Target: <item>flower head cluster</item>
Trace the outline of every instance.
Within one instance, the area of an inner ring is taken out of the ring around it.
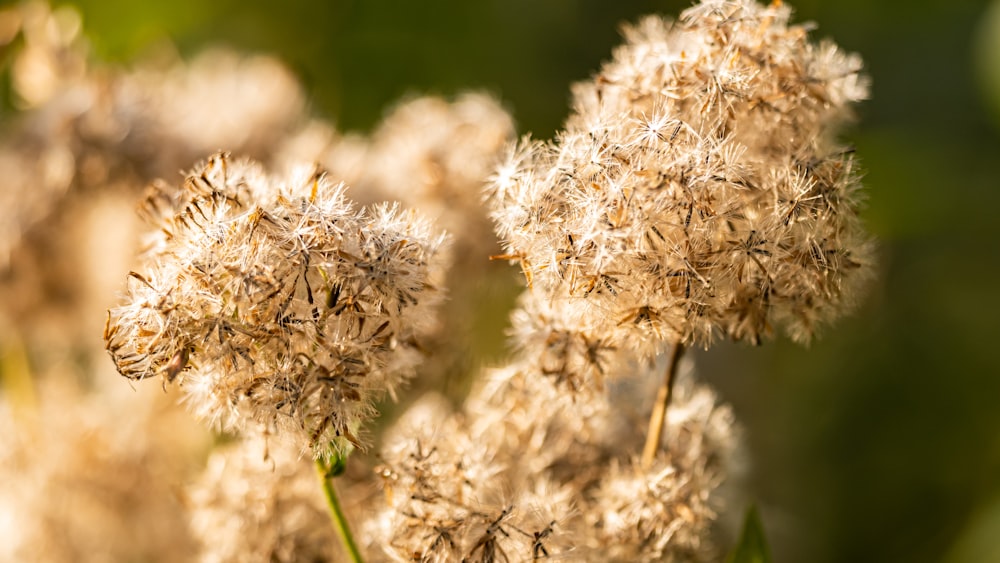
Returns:
[[[146,64],[116,77],[110,104],[136,151],[136,160],[158,166],[149,173],[162,175],[174,172],[161,166],[178,161],[187,164],[221,146],[258,158],[267,157],[306,121],[306,96],[292,71],[276,58],[264,55],[242,55],[228,49],[216,48],[200,53],[188,62],[175,58]]]
[[[577,392],[592,386],[597,389],[603,388],[606,379],[622,371],[623,366],[628,364],[631,356],[603,326],[587,315],[587,311],[568,299],[548,299],[533,291],[525,291],[520,297],[511,317],[512,323],[511,334],[514,345],[523,356],[535,362],[541,374]]]
[[[100,319],[119,288],[135,252],[140,223],[130,213],[145,186],[158,177],[171,177],[219,147],[260,158],[270,154],[306,119],[305,97],[292,72],[274,57],[241,55],[216,48],[187,62],[160,45],[155,54],[125,68],[99,60],[91,54],[78,10],[66,4],[51,7],[43,0],[7,3],[0,7],[0,73],[4,82],[3,126],[0,135],[0,324],[24,341],[37,378],[58,378],[87,365],[100,370],[108,359],[95,344],[92,324],[80,319]],[[102,380],[87,374],[88,382]]]
[[[436,97],[420,97],[402,103],[389,113],[372,136],[367,175],[373,184],[384,186],[386,193],[401,201],[426,207],[426,212],[433,215],[443,215],[451,222],[461,221],[463,217],[451,217],[459,214],[483,217],[481,198],[482,185],[507,143],[514,139],[514,127],[510,115],[489,95],[477,93],[463,93],[452,102]]]
[[[870,248],[858,217],[858,175],[850,149],[834,141],[840,126],[851,117],[850,104],[867,96],[859,57],[845,54],[831,43],[811,44],[805,26],[788,24],[790,9],[778,3],[765,7],[749,0],[707,0],[684,12],[677,23],[651,16],[625,30],[626,42],[592,80],[573,88],[574,111],[553,143],[522,141],[495,174],[490,189],[493,216],[510,257],[519,261],[530,284],[547,299],[571,301],[580,307],[579,323],[607,335],[611,342],[653,355],[664,340],[707,345],[720,334],[757,344],[780,323],[793,338],[808,339],[821,321],[837,315],[866,271]]]
[[[672,402],[660,452],[649,468],[630,461],[612,460],[590,494],[591,501],[584,516],[585,528],[593,532],[586,536],[589,547],[609,559],[619,561],[710,561],[719,559],[718,547],[710,539],[710,532],[719,510],[726,507],[720,486],[737,472],[737,434],[733,414],[729,407],[719,405],[715,393],[706,386],[694,384],[687,378],[675,389],[676,397]],[[647,386],[646,396],[653,394]]]
[[[391,431],[382,452],[383,464],[377,470],[386,491],[386,506],[365,525],[372,552],[380,552],[393,561],[414,561],[438,562],[459,561],[531,560],[558,553],[570,547],[553,530],[571,510],[573,488],[557,486],[540,474],[530,481],[511,481],[507,476],[509,454],[499,450],[502,446],[496,439],[500,433],[483,434],[467,427],[472,420],[461,413],[451,414],[443,399],[430,396],[413,406]]]
[[[46,217],[76,202],[66,196],[81,191],[139,189],[155,177],[170,174],[219,147],[254,156],[267,154],[305,120],[305,96],[291,72],[272,56],[242,56],[221,48],[203,53],[187,64],[176,57],[160,57],[127,70],[92,61],[83,35],[80,15],[70,5],[52,9],[43,2],[34,0],[0,9],[0,46],[10,50],[10,80],[17,108],[0,141],[0,239],[0,267],[6,267],[9,253],[17,247],[24,232]]]
[[[320,452],[338,437],[360,446],[356,433],[359,422],[373,413],[372,402],[407,378],[418,355],[418,338],[433,320],[431,309],[441,298],[439,285],[444,269],[444,236],[432,234],[428,224],[412,213],[385,206],[357,211],[344,195],[344,189],[313,168],[302,169],[287,178],[268,177],[257,165],[218,154],[192,172],[176,195],[154,190],[146,201],[146,214],[158,230],[142,272],[130,272],[124,303],[109,312],[105,343],[121,375],[137,380],[161,375],[166,383],[179,379],[193,408],[204,417],[236,430],[253,420],[295,436]]]
[[[295,449],[268,441],[264,437],[255,436],[215,451],[210,458],[202,476],[187,493],[191,507],[189,527],[200,545],[200,560],[204,563],[236,561],[282,562],[309,561],[335,561],[339,558],[338,541],[322,498],[312,462],[301,458]]]
[[[451,561],[532,560],[549,557],[588,561],[710,560],[715,554],[708,536],[719,502],[716,491],[727,472],[734,445],[732,412],[717,404],[713,392],[686,379],[678,389],[676,405],[668,422],[662,451],[650,468],[640,468],[630,457],[636,445],[634,429],[617,425],[624,403],[640,401],[633,393],[649,393],[640,383],[646,374],[617,381],[634,384],[616,387],[612,393],[582,393],[570,397],[529,363],[516,364],[491,372],[458,413],[449,414],[443,400],[424,400],[417,404],[389,431],[378,471],[385,487],[387,504],[364,528],[374,554],[379,550],[394,561]]]
[[[17,400],[25,398],[8,392],[0,394],[0,561],[41,561],[63,563],[86,561],[158,561],[176,563],[191,561],[196,545],[188,530],[185,508],[177,497],[176,484],[195,471],[209,444],[209,435],[185,413],[158,393],[137,398],[133,393],[110,394],[85,392],[64,380],[50,378],[38,387],[37,408]]]

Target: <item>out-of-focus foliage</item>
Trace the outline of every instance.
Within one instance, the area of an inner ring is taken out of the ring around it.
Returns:
[[[753,467],[749,493],[759,500],[765,528],[777,561],[940,561],[985,561],[1000,545],[995,529],[1000,467],[1000,360],[995,351],[996,316],[1000,311],[1000,248],[993,218],[1000,203],[999,118],[989,119],[986,107],[1000,105],[995,79],[1000,69],[995,0],[991,17],[984,0],[929,0],[907,3],[805,0],[792,3],[799,19],[819,22],[819,33],[862,55],[873,80],[872,100],[862,106],[860,125],[849,134],[867,172],[867,226],[881,238],[879,277],[861,311],[827,331],[808,351],[781,340],[761,347],[716,347],[698,358],[701,373],[718,387],[745,426]],[[170,39],[186,56],[217,43],[279,56],[300,74],[314,110],[346,130],[371,128],[390,104],[406,92],[452,93],[477,86],[495,92],[514,113],[520,131],[546,138],[567,116],[568,83],[588,77],[619,41],[617,24],[650,12],[677,14],[688,2],[625,1],[535,2],[520,0],[398,2],[346,0],[134,2],[119,0],[85,0],[78,3],[96,57],[124,62],[157,51]],[[487,301],[479,313],[494,320],[474,322],[494,341],[481,349],[493,350],[505,318],[501,307]],[[4,108],[13,103],[5,90]]]
[[[760,516],[756,507],[751,506],[746,515],[741,535],[736,546],[727,558],[727,563],[771,563],[770,552],[762,525]]]
[[[993,0],[978,25],[976,50],[977,74],[986,102],[992,112],[995,125],[1000,123],[1000,1]]]
[[[977,513],[962,533],[945,560],[948,563],[973,563],[1000,560],[1000,545],[998,545],[997,538],[1000,534],[1000,501],[994,499],[990,502],[985,504]]]

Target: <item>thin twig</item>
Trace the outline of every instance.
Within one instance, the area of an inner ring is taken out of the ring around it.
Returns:
[[[684,345],[678,342],[672,346],[664,378],[660,385],[649,423],[646,440],[641,460],[642,469],[648,469],[652,464],[660,445],[667,409],[671,399],[673,386],[680,361],[685,349]]]

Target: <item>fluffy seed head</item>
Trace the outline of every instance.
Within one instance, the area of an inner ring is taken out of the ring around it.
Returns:
[[[270,563],[304,561],[332,561],[341,556],[338,549],[339,541],[331,525],[311,460],[300,457],[295,449],[267,441],[262,436],[252,436],[239,443],[228,446],[213,453],[202,476],[188,492],[191,507],[190,526],[200,545],[200,560],[204,563],[235,561]]]
[[[460,412],[453,412],[443,400],[425,396],[388,433],[378,472],[386,492],[386,504],[364,527],[374,552],[381,548],[393,561],[491,561],[487,554],[519,561],[547,557],[584,561],[715,560],[715,550],[708,533],[721,505],[718,489],[730,470],[735,442],[733,414],[708,388],[693,383],[686,363],[677,385],[659,456],[648,470],[631,463],[631,453],[639,448],[628,409],[650,395],[650,374],[642,369],[609,385],[608,392],[567,393],[526,361],[488,372],[485,383],[475,389]]]
[[[123,304],[109,311],[105,343],[120,373],[134,381],[160,375],[166,383],[180,381],[195,412],[234,430],[254,421],[296,438],[319,453],[339,438],[360,446],[356,433],[358,424],[373,413],[372,402],[404,381],[418,357],[418,338],[432,320],[430,309],[442,297],[438,284],[444,272],[443,235],[432,234],[429,225],[417,216],[387,205],[359,211],[344,197],[344,189],[313,168],[303,169],[286,178],[269,177],[255,164],[218,154],[192,172],[176,195],[153,191],[146,203],[146,214],[158,229],[142,273],[130,272]]]
[[[574,111],[554,142],[521,141],[493,177],[490,193],[497,230],[541,300],[567,300],[586,311],[576,315],[600,319],[614,346],[625,346],[650,355],[665,340],[707,345],[720,334],[758,344],[779,323],[795,339],[809,339],[820,322],[840,314],[868,270],[870,247],[858,217],[860,184],[851,149],[835,142],[840,126],[851,118],[850,105],[868,94],[859,57],[841,52],[833,43],[809,43],[805,25],[788,25],[790,10],[778,3],[765,7],[748,0],[726,1],[711,0],[687,10],[677,23],[650,16],[625,30],[626,41],[593,79],[574,87]]]
[[[368,521],[364,528],[373,552],[380,552],[393,561],[422,561],[426,562],[515,560],[524,561],[562,553],[567,549],[565,531],[561,527],[570,513],[574,488],[555,484],[544,475],[535,475],[531,481],[511,480],[509,471],[496,455],[509,456],[510,452],[499,452],[495,435],[482,434],[468,427],[470,420],[458,413],[449,415],[449,406],[439,397],[427,396],[411,408],[389,433],[382,454],[384,463],[376,470],[384,485],[386,503],[380,512]]]

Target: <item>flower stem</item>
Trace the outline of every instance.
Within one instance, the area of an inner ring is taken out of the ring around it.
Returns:
[[[680,361],[685,349],[683,344],[678,342],[672,345],[664,378],[660,386],[650,419],[645,444],[642,455],[641,462],[642,468],[648,469],[652,464],[660,445],[667,409],[671,399],[673,386]]]
[[[334,453],[334,458],[328,462],[318,458],[315,462],[317,471],[321,481],[331,518],[345,549],[348,553],[350,560],[355,563],[363,563],[363,558],[355,542],[344,513],[342,509],[335,489],[333,485],[333,477],[342,470],[344,460],[338,455]]]
[[[38,411],[38,400],[35,387],[35,383],[24,344],[19,335],[16,331],[11,334],[5,334],[6,342],[0,346],[0,394],[6,395],[14,416],[18,422],[27,422],[27,417]]]

